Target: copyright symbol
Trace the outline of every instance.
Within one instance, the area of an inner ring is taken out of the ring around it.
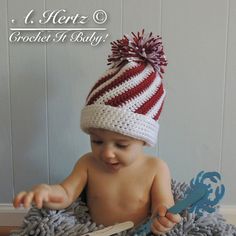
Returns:
[[[93,15],[93,19],[95,23],[100,24],[101,24],[105,23],[107,19],[107,15],[105,11],[103,10],[96,10]]]

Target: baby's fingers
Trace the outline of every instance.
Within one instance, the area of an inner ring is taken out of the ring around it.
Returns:
[[[24,198],[27,193],[26,191],[23,191],[18,194],[17,195],[14,199],[13,202],[13,206],[16,208],[20,207],[20,204],[24,202]]]
[[[34,197],[34,193],[33,192],[29,192],[25,195],[24,200],[24,208],[30,208],[32,202]]]
[[[157,221],[156,218],[153,222],[151,229],[154,234],[166,233],[166,232],[170,231],[173,226],[173,223],[172,223],[167,219],[164,217],[159,217],[159,218]]]
[[[158,219],[159,223],[167,229],[170,229],[174,227],[175,223],[171,221],[166,217],[159,217]]]
[[[181,220],[181,216],[178,214],[173,214],[169,212],[167,212],[166,216],[168,219],[174,223],[179,223]]]
[[[42,195],[44,194],[37,193],[36,195],[35,193],[34,200],[35,203],[37,208],[41,209],[43,205],[44,200],[46,203],[48,200],[48,198],[44,196]]]

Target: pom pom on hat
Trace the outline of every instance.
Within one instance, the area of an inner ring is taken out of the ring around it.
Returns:
[[[162,41],[160,36],[152,36],[152,32],[148,35],[144,35],[144,29],[142,32],[138,32],[136,36],[132,31],[132,36],[126,35],[120,40],[115,41],[111,43],[112,47],[112,54],[108,56],[108,65],[112,65],[112,67],[117,67],[125,61],[133,61],[139,63],[145,62],[149,63],[153,66],[154,70],[158,72],[160,76],[164,72],[164,68],[167,64],[167,62],[163,49]]]
[[[159,125],[158,121],[163,106],[165,95],[165,90],[162,81],[162,75],[167,62],[163,50],[163,45],[159,36],[153,36],[152,33],[145,35],[144,30],[140,33],[134,34],[130,36],[125,36],[121,39],[111,43],[112,47],[112,54],[108,56],[108,64],[110,67],[106,72],[95,84],[88,95],[86,100],[86,104],[81,113],[81,129],[88,133],[90,128],[101,128],[120,133],[143,141],[150,146],[154,146],[157,140]]]

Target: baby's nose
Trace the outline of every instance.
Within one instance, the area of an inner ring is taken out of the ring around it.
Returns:
[[[115,158],[115,154],[113,148],[106,146],[104,146],[102,150],[102,151],[101,155],[104,160],[107,160]]]

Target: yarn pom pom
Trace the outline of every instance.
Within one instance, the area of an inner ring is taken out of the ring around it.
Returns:
[[[108,56],[108,65],[111,65],[113,67],[117,67],[126,62],[131,61],[140,63],[144,62],[149,63],[153,66],[154,70],[160,74],[164,73],[164,68],[167,64],[167,62],[163,49],[162,41],[160,36],[152,36],[152,32],[148,35],[144,35],[144,30],[141,31],[143,32],[139,32],[135,35],[132,31],[132,36],[124,35],[122,39],[112,42],[111,41],[112,49],[112,54]]]

